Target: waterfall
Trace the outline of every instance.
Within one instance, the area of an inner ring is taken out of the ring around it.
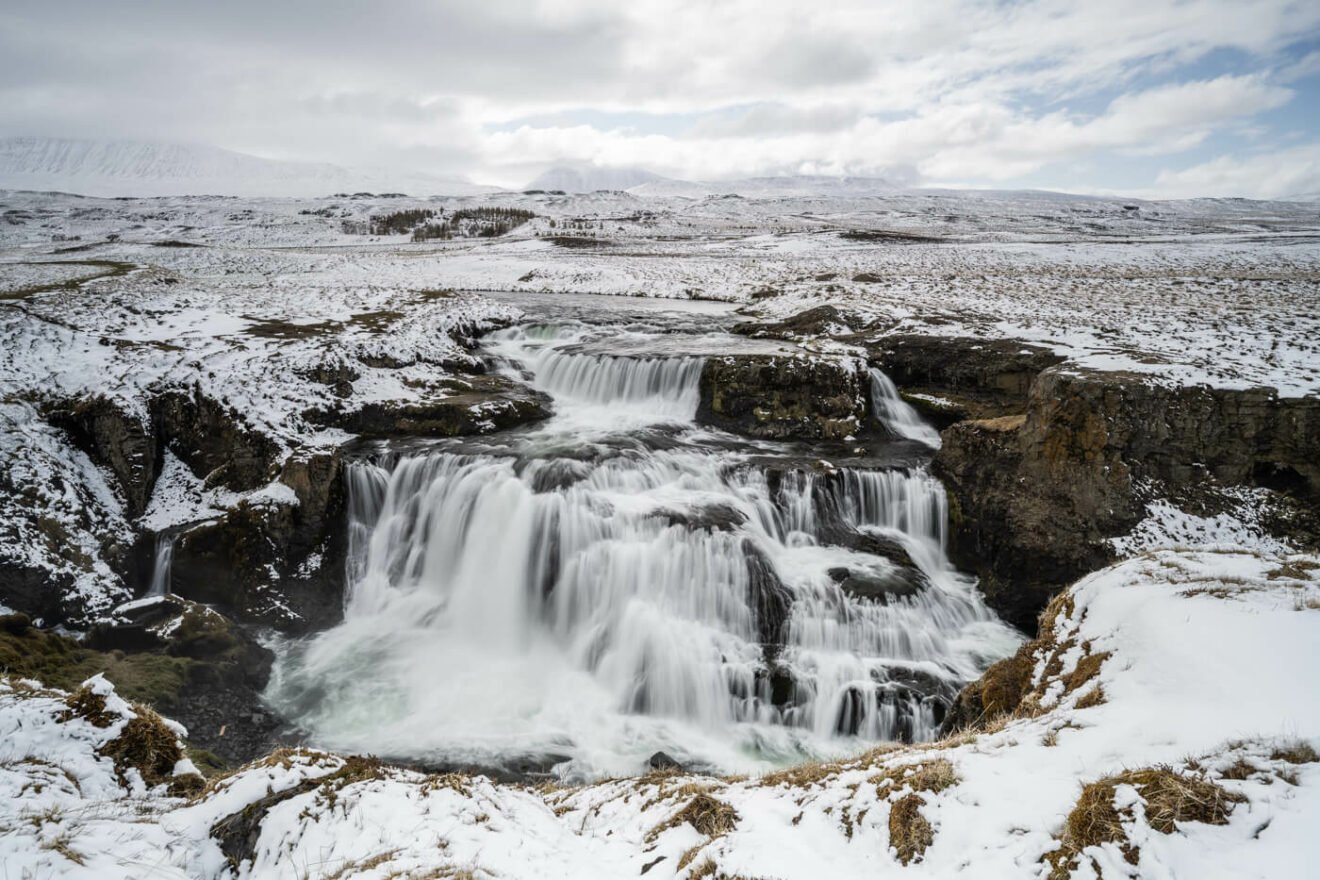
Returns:
[[[347,581],[344,623],[281,653],[266,697],[327,747],[486,767],[539,759],[569,779],[634,772],[657,750],[693,765],[737,773],[805,757],[840,754],[872,740],[929,740],[959,687],[1016,646],[1018,638],[983,605],[971,579],[953,570],[944,554],[947,505],[942,485],[922,468],[817,471],[790,458],[766,464],[766,443],[738,453],[735,444],[692,429],[701,358],[603,355],[582,344],[592,330],[562,326],[503,330],[488,349],[555,399],[557,414],[549,423],[490,448],[453,446],[349,464]],[[661,444],[600,443],[657,424],[668,425]]]
[[[968,583],[942,561],[944,495],[940,484],[923,471],[788,473],[774,486],[763,467],[729,467],[720,455],[675,450],[617,457],[591,465],[577,482],[536,492],[537,466],[517,468],[513,459],[440,453],[404,458],[391,465],[356,463],[348,469],[351,515],[346,624],[311,643],[296,665],[282,668],[275,701],[296,710],[302,691],[320,695],[309,724],[342,747],[481,749],[509,739],[575,754],[564,744],[596,739],[592,770],[618,773],[623,755],[639,761],[656,748],[736,765],[732,756],[701,743],[715,732],[787,756],[838,737],[920,740],[932,737],[949,699],[1010,641]],[[831,571],[841,569],[878,581],[906,575],[893,561],[866,552],[866,535],[885,535],[907,550],[925,587],[885,603],[848,596]],[[856,548],[828,545],[822,540],[839,527],[858,537]],[[379,735],[384,718],[392,722],[384,743]]]
[[[175,534],[162,532],[157,535],[155,549],[152,574],[149,587],[144,597],[163,597],[169,595],[171,567],[175,538]]]
[[[574,350],[575,345],[589,338],[590,330],[579,325],[515,328],[492,335],[492,348],[498,353],[509,353],[532,374],[532,386],[553,396],[562,409],[617,425],[619,418],[650,423],[659,420],[691,421],[699,405],[699,381],[705,358],[688,356],[619,356]]]
[[[872,407],[877,419],[890,431],[897,436],[918,441],[938,449],[941,444],[939,432],[924,422],[914,408],[902,399],[893,381],[880,369],[870,369]]]

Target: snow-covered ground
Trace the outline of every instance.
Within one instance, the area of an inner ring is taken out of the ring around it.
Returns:
[[[991,731],[918,747],[880,749],[856,759],[748,779],[657,774],[572,788],[499,785],[480,777],[432,776],[314,752],[283,752],[249,765],[189,801],[117,776],[104,744],[120,730],[68,719],[64,695],[9,681],[0,685],[0,844],[9,877],[424,877],[529,878],[704,877],[1042,877],[1084,785],[1123,771],[1167,765],[1177,776],[1220,785],[1229,811],[1225,825],[1180,820],[1163,834],[1136,786],[1117,782],[1112,796],[1122,822],[1121,838],[1080,851],[1078,877],[1306,877],[1320,852],[1313,828],[1320,814],[1320,768],[1311,749],[1320,744],[1320,697],[1300,683],[1320,659],[1315,635],[1320,605],[1320,558],[1221,550],[1153,550],[1085,578],[1073,587],[1034,658],[1035,711]],[[218,822],[258,803],[246,815],[265,818],[248,834],[212,833]],[[217,838],[225,838],[239,867],[231,868]],[[914,827],[925,846],[904,843]]]
[[[1049,344],[1091,366],[1137,370],[1175,382],[1274,386],[1286,397],[1313,393],[1320,388],[1320,212],[1316,204],[1210,200],[1147,202],[1027,193],[897,192],[855,195],[845,190],[828,196],[675,198],[606,191],[576,195],[497,193],[461,198],[228,199],[185,197],[115,201],[20,193],[0,197],[0,290],[17,286],[44,260],[115,259],[177,275],[187,290],[201,284],[256,293],[270,311],[316,311],[319,299],[368,287],[576,292],[754,301],[756,311],[776,317],[828,302],[853,311],[877,332],[918,332],[1016,338]],[[342,223],[409,207],[460,208],[482,205],[528,208],[539,218],[500,239],[411,244],[405,237],[345,235]],[[152,247],[152,242],[187,242],[204,248]]]

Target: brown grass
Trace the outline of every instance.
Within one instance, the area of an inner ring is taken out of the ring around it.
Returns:
[[[881,772],[867,780],[876,785],[878,796],[883,797],[890,793],[910,788],[912,793],[938,793],[957,784],[960,780],[950,761],[941,758],[914,764],[902,764],[884,768]]]
[[[934,835],[933,828],[919,810],[926,802],[920,795],[913,793],[902,797],[892,805],[889,817],[889,826],[890,844],[895,848],[900,863],[906,866],[916,859],[920,859],[933,841]]]
[[[707,857],[704,861],[695,868],[689,875],[688,880],[705,880],[705,878],[714,878],[718,869],[717,865],[711,858]]]
[[[683,808],[655,827],[646,836],[647,843],[653,842],[665,831],[685,823],[689,824],[701,834],[708,837],[719,837],[735,829],[740,817],[733,807],[705,793],[694,796]]]
[[[697,782],[689,781],[676,785],[660,784],[655,795],[644,802],[640,810],[644,812],[666,800],[691,797],[711,793],[717,790],[718,784],[711,782]]]
[[[1061,840],[1061,847],[1046,854],[1042,859],[1050,865],[1050,880],[1064,880],[1078,867],[1085,849],[1107,843],[1117,845],[1125,860],[1134,865],[1139,861],[1139,848],[1128,840],[1123,824],[1134,820],[1131,810],[1118,810],[1115,804],[1117,786],[1133,785],[1145,801],[1145,820],[1152,829],[1164,834],[1174,833],[1179,822],[1199,822],[1216,825],[1226,824],[1233,805],[1246,799],[1202,777],[1182,774],[1166,766],[1128,771],[1085,785],[1077,803],[1067,818]]]
[[[1271,760],[1279,760],[1294,764],[1300,764],[1320,762],[1320,754],[1306,741],[1299,740],[1286,747],[1275,748],[1270,755]]]
[[[346,860],[342,865],[332,872],[322,875],[322,880],[346,880],[359,874],[376,868],[394,859],[398,855],[399,849],[390,849],[361,860]]]
[[[905,747],[896,743],[885,743],[872,748],[854,758],[830,762],[808,762],[765,774],[758,780],[757,785],[763,787],[774,787],[785,785],[791,788],[807,788],[826,783],[844,771],[873,768],[880,765],[881,759]]]
[[[200,774],[174,775],[174,767],[185,756],[176,734],[155,711],[140,704],[132,704],[131,708],[136,717],[127,720],[118,734],[98,748],[98,754],[113,760],[117,777],[121,785],[128,786],[128,769],[136,769],[148,788],[168,783],[170,794],[182,797],[197,795],[205,788],[205,781]],[[68,708],[60,716],[61,722],[79,718],[99,728],[107,728],[123,720],[122,716],[108,711],[105,698],[85,686],[79,688],[64,699]]]
[[[999,433],[1013,432],[1019,429],[1025,424],[1026,418],[1025,414],[1003,416],[996,418],[973,421],[968,424],[978,429]]]

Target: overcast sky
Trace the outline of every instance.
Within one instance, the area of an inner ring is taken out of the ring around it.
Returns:
[[[206,143],[271,157],[412,169],[516,186],[559,161],[638,167],[689,180],[799,173],[878,175],[913,184],[1027,187],[1156,195],[1282,196],[1320,191],[1320,3],[1315,0],[1119,0],[1015,2],[972,0],[795,0],[532,0],[347,2],[343,0],[72,0],[5,0],[0,6],[0,135],[36,135]]]

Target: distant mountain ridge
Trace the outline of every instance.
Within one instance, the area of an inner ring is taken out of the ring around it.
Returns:
[[[855,196],[886,194],[897,191],[899,187],[881,178],[827,176],[823,175],[791,175],[747,178],[721,181],[692,181],[665,177],[640,168],[562,165],[548,169],[528,184],[525,189],[556,190],[572,193],[587,193],[600,190],[623,190],[639,196],[665,197],[670,196],[697,198],[729,194],[750,197],[823,196],[832,195]]]
[[[207,145],[30,137],[0,138],[0,189],[59,190],[94,196],[230,195],[239,196],[321,196],[343,191],[397,191],[420,196],[436,194],[465,195],[497,190],[458,179],[417,173],[348,168],[332,164],[270,159]]]
[[[554,190],[572,193],[587,193],[602,190],[627,190],[646,184],[662,182],[668,179],[639,168],[617,168],[594,166],[556,166],[545,171],[528,184],[524,189]]]

